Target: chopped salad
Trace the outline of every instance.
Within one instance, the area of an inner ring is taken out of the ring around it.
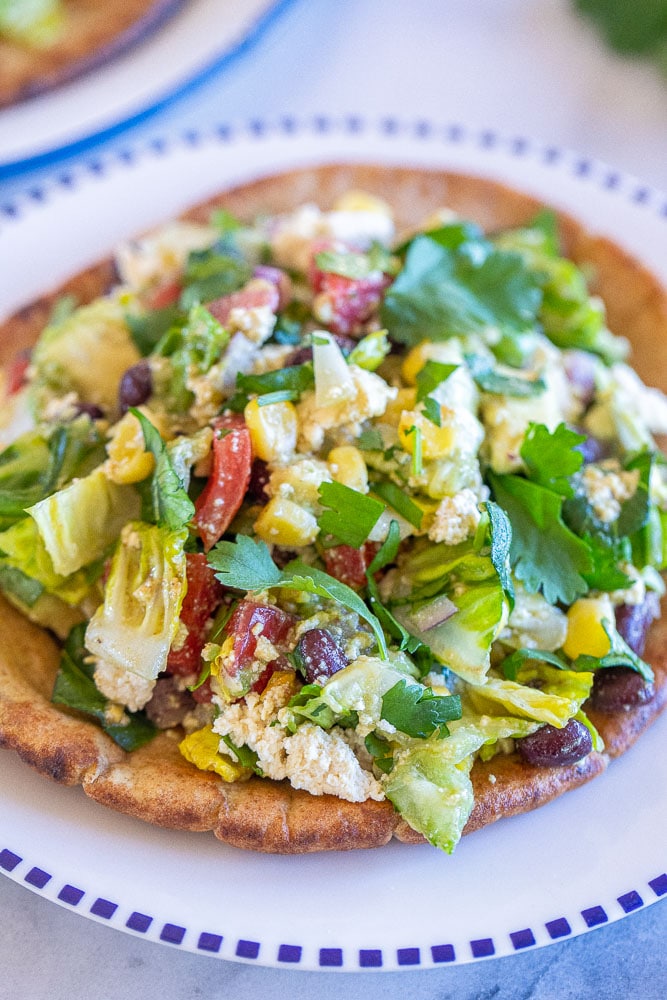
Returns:
[[[476,759],[516,753],[531,766],[563,767],[604,746],[586,713],[587,703],[619,710],[652,698],[652,668],[641,658],[647,628],[658,613],[667,556],[667,477],[654,435],[667,432],[667,398],[643,384],[626,362],[627,343],[607,328],[604,304],[589,293],[585,272],[560,254],[555,217],[546,210],[521,228],[491,234],[443,209],[397,241],[390,206],[368,194],[351,191],[328,212],[311,205],[247,225],[219,209],[206,225],[177,221],[117,249],[118,286],[90,304],[61,298],[30,356],[18,356],[5,373],[0,462],[0,585],[10,601],[63,642],[53,701],[88,715],[130,753],[162,730],[172,733],[187,761],[232,783],[255,775],[356,802],[388,799],[409,825],[438,847],[452,852],[474,805],[470,771]]]

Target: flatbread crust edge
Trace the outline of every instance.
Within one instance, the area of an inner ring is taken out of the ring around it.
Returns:
[[[0,37],[0,107],[32,97],[103,65],[156,30],[184,4],[186,0],[105,0],[104,4],[96,0],[65,0],[65,25],[62,32],[54,43],[46,48],[32,49]]]
[[[189,831],[213,831],[218,838],[239,848],[286,854],[382,846],[393,837],[408,843],[423,843],[423,838],[405,824],[388,802],[351,803],[329,796],[316,797],[285,784],[259,779],[228,785],[212,774],[199,771],[179,755],[176,736],[164,732],[144,748],[127,755],[92,723],[49,702],[58,660],[58,648],[53,639],[0,598],[0,746],[15,750],[23,760],[51,779],[70,785],[80,784],[88,796],[111,808],[160,826]],[[187,218],[206,221],[212,208],[221,206],[246,219],[261,212],[289,210],[310,199],[325,207],[346,190],[358,187],[384,198],[394,206],[399,228],[408,229],[444,203],[490,230],[522,223],[532,217],[542,203],[493,181],[446,172],[362,165],[332,165],[265,177],[227,192],[185,213]],[[626,751],[666,705],[667,699],[667,619],[663,618],[651,629],[646,656],[656,672],[656,697],[644,707],[613,715],[589,712],[607,745],[605,754],[592,753],[575,765],[558,768],[536,768],[525,763],[515,754],[475,763],[472,773],[476,803],[465,830],[466,834],[498,819],[529,811],[601,774],[611,757]],[[667,359],[655,351],[655,344],[667,342],[667,294],[651,274],[610,241],[590,234],[564,214],[560,218],[567,254],[593,269],[595,289],[606,299],[611,329],[630,338],[635,350],[634,365],[647,381],[667,389]],[[68,291],[85,302],[108,290],[116,278],[112,262],[106,261],[75,276],[62,287],[23,309],[0,326],[0,363],[35,340],[58,296]]]

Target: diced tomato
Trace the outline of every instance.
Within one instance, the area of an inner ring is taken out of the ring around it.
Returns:
[[[167,663],[167,669],[170,673],[186,676],[199,673],[201,665],[201,652],[207,637],[207,623],[222,600],[224,589],[215,576],[203,553],[186,553],[187,592],[181,610],[181,620],[187,629],[187,638],[181,647],[170,651]]]
[[[363,278],[353,278],[320,269],[315,262],[316,255],[323,250],[349,251],[354,249],[339,241],[320,241],[313,246],[313,255],[309,278],[316,299],[315,310],[317,316],[329,330],[336,334],[345,335],[357,331],[362,324],[371,317],[381,303],[383,293],[390,284],[392,279],[381,271],[374,272]]]
[[[228,414],[215,421],[214,428],[215,432],[226,431],[225,436],[215,436],[213,440],[213,460],[212,471],[202,492],[195,503],[194,523],[207,551],[220,539],[240,508],[250,481],[252,462],[252,450],[250,434],[241,416],[237,414]]]
[[[206,308],[223,326],[227,323],[232,310],[237,308],[244,309],[267,307],[274,313],[279,309],[280,294],[277,286],[270,281],[260,278],[251,281],[241,289],[233,293],[226,295],[207,303]]]
[[[25,382],[27,370],[30,364],[31,357],[31,353],[28,348],[17,353],[13,358],[6,370],[6,391],[8,396],[16,394],[23,386]]]
[[[182,286],[179,282],[174,280],[160,286],[149,294],[147,298],[147,305],[148,309],[153,310],[163,309],[177,302],[182,292]]]
[[[226,627],[227,634],[233,638],[234,665],[238,672],[253,659],[256,650],[258,637],[262,636],[275,645],[285,641],[294,622],[294,618],[277,607],[263,605],[247,600],[242,600],[235,609]]]
[[[324,557],[325,566],[327,573],[339,581],[356,590],[362,589],[366,584],[366,571],[378,550],[377,543],[367,542],[359,549],[346,545],[338,545],[325,550]]]
[[[267,664],[264,670],[252,686],[251,690],[260,694],[264,691],[272,675],[279,670],[283,671],[292,669],[285,656],[282,655]]]

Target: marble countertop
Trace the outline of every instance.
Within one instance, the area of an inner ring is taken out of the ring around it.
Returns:
[[[653,187],[667,191],[667,81],[650,65],[623,60],[606,51],[589,26],[574,17],[566,0],[430,0],[291,0],[243,54],[164,109],[86,152],[0,180],[0,207],[93,155],[114,155],[160,137],[207,130],[219,124],[356,115],[367,120],[392,119],[446,123],[577,151],[582,157],[602,160]],[[370,981],[364,974],[335,975],[260,968],[219,961],[152,944],[86,920],[51,903],[7,879],[1,879],[0,998],[62,1000],[120,997],[130,1000],[241,997],[251,1000],[275,996],[361,999],[372,988],[388,998],[501,998],[663,997],[667,908],[661,902],[581,936],[506,958],[422,972],[387,973]]]

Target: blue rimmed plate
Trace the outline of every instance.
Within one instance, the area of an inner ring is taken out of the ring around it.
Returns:
[[[0,178],[49,162],[68,153],[88,148],[93,144],[143,120],[249,51],[273,21],[292,0],[189,0],[162,0],[160,7],[139,29],[128,31],[126,39],[119,39],[106,49],[101,59],[94,56],[86,61],[86,74],[11,107],[0,109]]]
[[[511,954],[573,936],[621,918],[667,894],[667,806],[662,791],[667,780],[663,718],[603,776],[538,811],[496,824],[464,839],[451,858],[429,848],[395,844],[370,852],[280,857],[244,853],[216,842],[212,836],[183,834],[154,828],[101,808],[78,791],[51,785],[5,752],[0,775],[0,869],[15,880],[74,911],[118,929],[195,952],[268,966],[328,970],[385,970],[429,968]],[[458,169],[508,182],[574,214],[598,232],[615,239],[666,278],[667,203],[662,195],[604,166],[558,150],[532,147],[528,142],[426,123],[337,121],[321,118],[311,122],[256,123],[131,152],[122,158],[89,162],[0,208],[5,217],[0,238],[3,262],[1,302],[8,312],[109,251],[115,242],[226,186],[297,165],[348,160]]]

